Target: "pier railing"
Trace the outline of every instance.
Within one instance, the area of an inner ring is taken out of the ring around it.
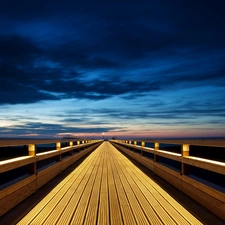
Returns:
[[[0,149],[1,153],[0,164],[0,216],[2,215],[33,193],[38,189],[79,159],[99,146],[102,141],[96,140],[61,139],[59,140],[0,140]]]
[[[225,144],[225,140],[145,140],[147,141],[139,140],[111,140],[111,143],[120,150],[148,168],[156,174],[186,194],[198,202],[218,216],[225,220]],[[196,154],[197,149],[201,147],[201,151]],[[217,156],[217,152],[220,152],[221,158]]]

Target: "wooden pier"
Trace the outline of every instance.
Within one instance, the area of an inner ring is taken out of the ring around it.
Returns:
[[[186,187],[180,188],[177,184],[182,186],[185,181],[188,190],[192,184],[194,188],[198,184],[198,193],[202,192],[199,197],[203,197],[207,195],[211,200],[212,204],[220,197],[222,205],[224,194],[215,190],[212,192],[210,187],[205,187],[207,192],[202,188],[203,184],[193,180],[189,181],[183,170],[180,170],[180,176],[176,175],[177,172],[173,171],[167,167],[159,164],[157,157],[167,157],[173,160],[179,160],[182,164],[190,163],[186,160],[197,160],[186,154],[182,158],[182,154],[168,152],[159,150],[158,144],[155,144],[155,149],[147,148],[143,142],[138,147],[137,142],[125,141],[100,141],[87,142],[82,140],[82,144],[74,145],[75,142],[68,142],[68,146],[62,147],[62,144],[56,144],[57,151],[53,150],[42,153],[37,153],[35,146],[38,142],[33,145],[26,143],[29,147],[29,157],[33,159],[32,166],[34,174],[15,184],[7,187],[0,191],[0,205],[3,212],[8,208],[7,203],[12,209],[0,217],[0,224],[21,225],[34,224],[32,225],[59,224],[80,224],[118,225],[122,224],[133,225],[151,224],[155,225],[162,224],[189,224],[193,225],[204,224],[208,225],[214,223],[218,225],[224,224],[225,222],[212,213],[184,194]],[[36,198],[37,193],[48,186],[48,183],[55,182],[51,179],[66,169],[71,171],[55,185],[50,188],[40,199]],[[20,157],[18,162],[17,158],[8,162],[10,160],[2,161],[0,168],[2,174],[10,169],[19,168],[20,164],[25,164],[24,159]],[[200,167],[205,168],[205,164],[210,165],[210,170],[224,174],[223,164],[217,165],[213,162],[205,160],[203,166],[201,161]],[[48,158],[53,158],[57,160],[55,164],[43,169],[39,171],[37,162]],[[77,160],[86,154],[90,154],[77,166],[67,167],[73,165]],[[17,205],[12,201],[17,201],[21,197],[26,200]],[[128,157],[131,157],[142,164],[138,166]],[[148,158],[148,153],[154,155],[153,159]],[[224,211],[217,203],[217,210]],[[32,187],[32,192],[29,193],[29,187]],[[29,181],[32,177],[32,183],[26,183]],[[173,188],[172,195],[169,189]],[[171,183],[175,188],[166,182]],[[34,155],[30,153],[34,150]],[[163,181],[161,177],[168,182]],[[186,146],[182,146],[182,150]],[[151,173],[154,175],[152,179]],[[31,201],[36,202],[31,204]]]
[[[108,142],[105,142],[88,157],[68,176],[59,184],[22,219],[17,224],[22,225],[33,224],[37,225],[42,224],[50,225],[55,224],[103,224],[101,225],[113,224],[118,225],[123,224],[132,225],[136,224],[140,225],[145,224],[183,224],[203,224],[181,205],[168,194],[158,185],[127,159],[127,158]]]

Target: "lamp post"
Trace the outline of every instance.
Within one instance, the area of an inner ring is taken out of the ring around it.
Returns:
[[[103,137],[103,141],[104,139],[104,133],[102,133]]]

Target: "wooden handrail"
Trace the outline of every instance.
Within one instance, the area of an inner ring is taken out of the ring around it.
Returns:
[[[223,161],[215,160],[190,155],[190,146],[206,146],[219,147],[224,151],[225,141],[224,139],[222,140],[143,140],[110,140],[117,148],[142,164],[162,178],[186,194],[223,219],[225,219],[225,208],[223,207],[225,204],[225,187],[223,182],[225,179],[225,162]],[[160,144],[169,144],[180,145],[180,153],[176,153],[169,150],[160,150]],[[147,153],[153,154],[151,156]],[[149,148],[148,145],[153,147]]]

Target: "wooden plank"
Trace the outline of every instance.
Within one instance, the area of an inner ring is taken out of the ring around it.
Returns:
[[[53,178],[58,175],[61,171],[61,162],[58,162],[52,166],[41,171],[37,173],[37,189],[39,189],[41,187]]]
[[[136,224],[136,222],[131,208],[126,194],[126,190],[124,188],[122,184],[122,182],[119,176],[119,173],[122,171],[118,171],[115,165],[115,163],[113,159],[113,157],[110,157],[111,166],[115,183],[116,188],[117,190],[119,202],[123,219],[123,223],[129,225],[131,224],[134,225]]]
[[[22,167],[22,166],[30,164],[35,162],[36,160],[35,156],[23,156],[15,158],[2,161],[0,161],[0,173],[1,173],[18,168],[18,167]]]
[[[50,151],[39,153],[36,154],[37,158],[37,161],[39,161],[53,157],[61,154],[61,150],[52,150]]]
[[[110,224],[109,217],[109,210],[108,203],[109,205],[108,188],[108,180],[107,163],[106,154],[107,153],[103,152],[104,156],[105,156],[103,164],[102,181],[101,180],[100,195],[99,205],[98,214],[98,223],[96,224],[101,224],[108,225]]]
[[[155,150],[153,154],[154,154],[167,158],[177,161],[179,161],[180,163],[181,159],[181,154],[171,152],[162,150]]]
[[[181,176],[180,174],[175,171],[172,171],[172,170],[168,168],[168,172],[166,171],[166,167],[164,167],[164,166],[157,163],[154,163],[154,173],[156,174],[163,179],[177,188],[177,189],[181,190],[182,183]]]
[[[161,170],[165,172],[165,174],[171,175],[179,179],[181,179],[181,175],[180,172],[176,171],[172,169],[157,162],[154,162],[154,172],[159,168]]]
[[[68,167],[73,164],[74,160],[72,156],[69,157],[65,159],[63,159],[61,165],[62,163],[61,167],[62,171],[66,169]]]
[[[102,163],[106,160],[103,159],[105,158],[104,155],[101,155],[100,161],[98,166],[99,166],[96,177],[94,183],[90,198],[89,202],[87,205],[87,210],[85,214],[84,225],[87,225],[96,224],[97,220],[97,214],[99,202],[99,198],[101,183],[103,168],[104,164]],[[76,221],[75,215],[74,218]]]
[[[118,225],[123,224],[122,216],[121,214],[119,202],[117,193],[114,180],[113,177],[112,169],[110,165],[110,160],[108,164],[107,163],[108,179],[109,194],[109,198],[110,216],[110,224],[113,225]]]
[[[222,209],[225,204],[223,200],[222,195],[223,195],[224,198],[224,194],[222,194],[221,195],[221,199],[218,199],[211,195],[212,194],[204,192],[210,189],[206,186],[198,182],[187,177],[185,179],[186,182],[183,182],[182,185],[182,189],[185,193],[186,190],[189,191],[191,190],[195,196],[200,196],[202,200],[203,198],[205,202],[207,202],[206,206],[208,209],[208,205],[215,208]],[[201,201],[200,202],[201,204]]]
[[[9,210],[16,205],[22,201],[30,195],[36,191],[36,181],[34,181],[29,183],[25,186],[24,186],[17,190],[12,193],[4,198],[0,200],[0,217]]]
[[[186,185],[187,184],[192,186],[192,187],[197,189],[200,190],[207,200],[208,196],[209,196],[214,198],[225,204],[225,193],[223,193],[208,186],[198,181],[193,179],[190,177],[186,176],[182,176],[182,188],[185,189]]]
[[[79,146],[70,146],[66,147],[61,148],[60,152],[61,150],[61,153],[64,153],[75,149]]]
[[[30,175],[30,176],[10,186],[2,190],[0,190],[0,199],[4,198],[16,191],[24,187],[30,183],[36,180],[36,175]]]
[[[186,157],[182,157],[182,162],[200,168],[211,171],[224,175],[225,175],[225,163],[212,160],[206,159],[190,156],[184,156]]]
[[[201,204],[206,208],[225,221],[225,204],[217,200],[217,204],[215,201],[217,199],[213,199],[210,195],[208,199],[207,196],[202,194],[203,193],[194,187],[186,183],[185,188],[183,188],[183,192],[188,195],[194,199],[200,204]]]

